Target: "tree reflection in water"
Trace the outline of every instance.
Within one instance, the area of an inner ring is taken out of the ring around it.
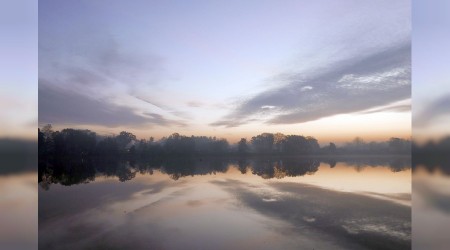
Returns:
[[[122,182],[132,180],[136,175],[136,173],[152,175],[154,170],[158,170],[165,174],[169,175],[173,180],[188,176],[203,175],[219,173],[225,173],[231,165],[236,166],[242,174],[251,173],[265,179],[292,177],[298,176],[311,175],[318,171],[321,162],[328,164],[330,168],[335,167],[337,162],[343,162],[359,171],[368,167],[387,166],[394,172],[405,170],[410,168],[411,164],[410,158],[401,156],[395,157],[345,157],[341,156],[337,158],[291,157],[278,158],[272,157],[239,157],[235,158],[227,157],[188,157],[154,158],[153,160],[141,161],[129,160],[125,161],[114,157],[105,157],[87,160],[83,160],[67,158],[53,165],[47,164],[40,164],[39,169],[39,183],[42,188],[47,190],[51,184],[56,183],[67,186],[82,183],[88,183],[94,181],[97,176],[116,177]]]
[[[323,158],[307,157],[174,157],[167,159],[161,158],[150,161],[125,161],[106,159],[81,162],[76,160],[64,165],[45,166],[40,173],[39,218],[40,246],[44,249],[111,249],[115,247],[125,249],[312,249],[411,249],[411,208],[408,203],[394,202],[396,194],[411,195],[405,186],[409,186],[408,172],[410,161],[408,157],[380,157],[376,158],[356,157]],[[367,186],[376,185],[378,197],[358,190],[343,191],[328,185],[333,178],[323,179],[324,175],[336,174],[336,178],[343,178],[341,183],[351,183],[353,177]],[[311,182],[292,178],[305,175],[323,176]],[[381,178],[365,183],[367,179],[381,174]],[[113,177],[121,181],[109,180],[103,177]],[[89,185],[73,185],[91,182]],[[380,186],[388,186],[393,189],[385,189]],[[363,169],[365,173],[354,173]],[[392,186],[393,181],[400,184]],[[387,198],[380,197],[383,193]]]
[[[413,225],[413,245],[414,249],[448,249],[449,242],[448,233],[450,229],[450,194],[449,190],[450,184],[450,160],[449,156],[450,148],[450,137],[446,137],[436,141],[430,141],[423,145],[413,144],[413,159],[412,163],[413,171],[412,181],[413,191],[413,201],[414,211],[412,219]]]

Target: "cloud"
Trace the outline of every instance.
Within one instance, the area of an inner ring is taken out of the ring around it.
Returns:
[[[361,114],[370,114],[384,112],[410,112],[411,110],[411,104],[398,104],[400,105],[396,105],[380,107],[372,109],[366,111],[358,112]]]
[[[196,101],[190,101],[186,103],[187,106],[195,108],[201,107],[205,105],[204,103]]]
[[[450,114],[450,95],[446,95],[444,96],[439,98],[434,101],[425,108],[421,113],[416,116],[415,116],[413,121],[415,126],[420,127],[425,127],[431,125],[433,121],[434,121],[439,118],[443,117]]]
[[[406,43],[379,51],[374,51],[369,54],[362,52],[359,56],[338,62],[323,70],[304,73],[286,74],[279,80],[288,83],[280,87],[273,88],[242,101],[235,110],[220,120],[210,125],[232,127],[248,123],[253,119],[264,115],[265,123],[272,124],[287,124],[302,123],[339,114],[352,113],[377,107],[405,99],[410,98],[410,44]],[[277,107],[269,110],[260,108],[269,106]]]
[[[306,91],[311,90],[314,88],[311,86],[305,86],[301,88],[301,91]]]
[[[144,98],[136,95],[137,96],[132,96],[139,100],[149,104],[160,109],[165,109],[165,107],[158,103],[154,101],[151,101]]]
[[[71,91],[40,80],[38,93],[39,97],[39,104],[38,108],[39,114],[39,123],[89,125],[99,125],[108,127],[129,126],[145,126],[158,125],[162,126],[175,125],[182,125],[182,122],[166,119],[161,115],[153,113],[137,114],[135,110],[129,107],[117,105],[104,99],[95,99],[74,91]]]
[[[157,107],[159,109],[177,117],[184,119],[192,119],[186,113],[173,108],[167,105],[161,103],[155,100],[148,100],[152,98],[147,98],[137,95],[131,95],[135,98],[139,100],[149,104],[153,106],[153,107]]]
[[[382,249],[411,249],[411,207],[365,195],[324,189],[318,186],[296,183],[289,183],[275,182],[263,187],[256,187],[237,180],[228,179],[226,180],[214,180],[209,182],[224,189],[238,199],[239,203],[265,216],[285,221],[294,226],[284,230],[301,235],[309,235],[316,248],[330,248],[330,246],[317,247],[317,242],[322,242],[315,238],[318,232],[326,236],[332,236],[336,239],[334,248],[353,249],[357,244],[357,248]],[[349,209],[355,213],[348,213]]]
[[[162,126],[170,126],[174,125],[182,127],[187,125],[183,122],[174,120],[166,119],[163,115],[154,113],[143,113],[150,119],[151,123]]]
[[[157,113],[162,113],[171,117],[176,116],[185,118],[181,112],[174,110],[152,98],[141,98],[147,93],[154,93],[154,88],[159,82],[164,71],[162,58],[142,51],[134,51],[118,44],[112,36],[103,31],[99,31],[87,39],[74,39],[71,43],[57,44],[54,48],[45,43],[40,45],[39,49],[43,52],[40,58],[39,76],[46,81],[39,85],[46,85],[39,88],[39,110],[41,114],[40,120],[55,124],[62,123],[66,124],[103,125],[108,127],[153,125],[168,126],[174,125],[179,126],[185,126],[184,122],[168,119]],[[115,104],[107,100],[131,100],[136,98],[142,101],[140,109]],[[67,105],[67,99],[74,107]]]
[[[46,49],[50,46],[46,44],[40,44],[39,49],[42,53],[40,53],[39,63],[40,76],[53,80],[57,80],[58,84],[70,84],[71,86],[78,85],[84,88],[89,87],[111,87],[116,84],[125,87],[131,92],[138,92],[139,87],[156,84],[163,71],[163,59],[158,56],[139,51],[139,52],[120,46],[110,34],[99,31],[98,33],[90,34],[92,38],[84,40],[76,39],[72,42],[63,44],[57,44],[56,48]]]

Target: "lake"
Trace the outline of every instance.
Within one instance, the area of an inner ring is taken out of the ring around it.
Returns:
[[[36,249],[38,245],[38,192],[36,183],[37,177],[37,170],[31,171],[2,173],[1,169],[0,170],[0,249],[15,250]],[[0,163],[0,169],[5,166]]]
[[[353,157],[332,159],[296,158],[239,158],[231,159],[210,157],[206,158],[182,158],[150,163],[129,161],[115,162],[102,161],[79,164],[70,164],[39,170],[39,249],[46,249],[368,249],[411,249],[411,162],[409,157]]]
[[[413,212],[412,216],[413,222],[413,249],[420,249],[447,250],[450,242],[449,238],[450,224],[450,165],[447,159],[447,162],[439,162],[436,164],[418,164],[415,166],[412,180],[413,188]]]

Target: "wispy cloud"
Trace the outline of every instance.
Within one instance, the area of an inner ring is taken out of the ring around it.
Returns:
[[[132,96],[139,100],[149,104],[153,106],[158,108],[160,110],[171,114],[172,115],[182,119],[189,119],[190,117],[185,113],[177,109],[175,109],[165,104],[159,102],[155,100],[149,100],[152,98],[146,98],[139,95],[134,95]]]
[[[190,101],[186,103],[187,106],[195,108],[201,107],[205,105],[204,103],[197,101]]]
[[[405,104],[404,105],[392,106],[385,107],[381,108],[377,108],[375,109],[362,112],[360,113],[363,114],[370,114],[384,112],[410,112],[411,110],[411,105]]]
[[[163,115],[155,113],[144,113],[145,116],[149,119],[152,124],[156,124],[162,126],[176,126],[183,127],[187,124],[181,121],[168,119],[163,116]]]
[[[64,88],[56,86],[55,84],[49,84],[40,79],[39,88],[39,123],[65,124],[88,125],[99,125],[109,127],[127,126],[134,127],[159,125],[160,126],[183,126],[184,122],[168,119],[159,114],[153,113],[146,113],[140,114],[133,108],[125,106],[121,106],[101,98],[95,99],[75,91],[68,90]]]
[[[47,48],[49,45],[41,43],[39,49],[42,52],[39,59],[40,63],[39,73],[47,79],[55,80],[61,85],[67,85],[76,86],[84,88],[105,87],[111,87],[116,85],[120,85],[127,91],[132,92],[136,92],[139,87],[156,84],[163,71],[163,58],[152,54],[135,52],[130,49],[126,50],[115,41],[110,35],[100,32],[95,37],[95,44],[89,43],[89,40],[84,42],[75,41],[62,48]]]
[[[437,99],[427,106],[426,106],[424,110],[416,116],[414,118],[413,123],[414,121],[414,126],[421,127],[425,127],[433,124],[437,118],[448,116],[450,113],[450,95],[446,95]]]
[[[147,93],[154,93],[150,89],[159,84],[161,76],[164,72],[163,61],[161,57],[145,53],[138,54],[119,45],[110,35],[101,31],[93,35],[96,43],[92,44],[83,40],[68,44],[67,48],[60,44],[61,48],[48,48],[48,44],[41,44],[40,49],[43,53],[40,62],[39,102],[40,122],[58,124],[95,125],[101,125],[109,127],[126,126],[132,126],[137,127],[145,125],[176,126],[186,126],[185,122],[175,118],[182,118],[183,114],[149,97]],[[136,98],[143,103],[137,104],[132,100]]]
[[[280,87],[270,89],[255,96],[242,101],[233,112],[216,122],[212,123],[213,126],[220,126],[233,127],[248,123],[253,119],[263,117],[266,124],[286,124],[301,123],[339,114],[352,113],[377,107],[409,98],[410,94],[410,43],[385,49],[372,51],[368,54],[361,53],[359,56],[340,61],[319,72],[318,71],[285,75],[281,81],[288,83]]]
[[[365,110],[358,112],[358,114],[370,114],[384,112],[394,112],[398,113],[403,112],[411,112],[411,98],[404,100],[386,105]]]

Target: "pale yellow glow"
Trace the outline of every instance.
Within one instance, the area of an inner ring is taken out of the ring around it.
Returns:
[[[264,179],[260,176],[254,175],[249,171],[245,174],[241,173],[236,166],[231,166],[226,173],[218,173],[203,175],[187,176],[174,181],[167,175],[155,170],[152,175],[137,175],[134,181],[137,182],[147,183],[157,181],[164,181],[175,182],[182,186],[187,185],[195,178],[195,185],[206,185],[212,180],[212,176],[217,180],[226,180],[231,179],[240,181],[258,186],[273,182],[290,182],[306,184],[337,191],[357,193],[395,201],[406,205],[410,205],[410,201],[398,200],[395,195],[400,194],[411,194],[411,169],[409,169],[397,172],[393,172],[390,168],[383,166],[356,168],[341,162],[337,164],[333,169],[328,164],[322,163],[314,174],[292,177],[286,177],[279,179],[273,178],[268,180]],[[196,191],[209,196],[213,189],[207,188]],[[159,194],[152,198],[156,199],[161,198],[163,194]],[[95,179],[99,182],[103,177]]]
[[[450,135],[450,127],[447,125],[450,124],[450,117],[443,117],[433,121],[433,123],[427,126],[423,127],[414,127],[414,140],[421,144],[425,143],[430,140],[439,140],[446,136]]]
[[[123,131],[128,131],[135,134],[140,139],[147,139],[151,137],[158,139],[176,132],[188,136],[193,135],[198,136],[202,135],[228,139],[230,143],[235,143],[242,138],[252,139],[251,137],[265,132],[274,133],[295,134],[315,137],[322,144],[326,144],[330,142],[341,143],[350,141],[356,137],[360,137],[367,141],[380,141],[387,140],[391,137],[397,137],[407,139],[411,138],[411,112],[377,112],[379,113],[361,114],[348,114],[338,115],[300,124],[273,125],[257,123],[244,125],[237,127],[228,128],[211,126],[207,124],[196,124],[196,121],[191,121],[193,125],[187,126],[151,126],[143,128],[141,127],[116,127],[110,128],[101,126],[65,125],[53,126],[56,131],[67,127],[83,129],[89,129],[96,132],[101,135],[116,135]]]
[[[0,138],[8,137],[9,138],[15,138],[37,140],[37,125],[38,127],[37,119],[37,100],[29,100],[29,101],[17,98],[13,102],[11,96],[5,96],[4,94],[0,94]]]
[[[356,170],[355,168],[342,163],[338,163],[335,168],[331,168],[325,164],[321,164],[319,171],[312,175],[308,175],[303,178],[293,177],[286,177],[283,181],[301,182],[324,187],[325,188],[348,192],[370,192],[386,194],[405,193],[411,194],[411,171],[407,170],[393,173],[389,168],[380,166],[376,167],[365,166],[361,171]]]

